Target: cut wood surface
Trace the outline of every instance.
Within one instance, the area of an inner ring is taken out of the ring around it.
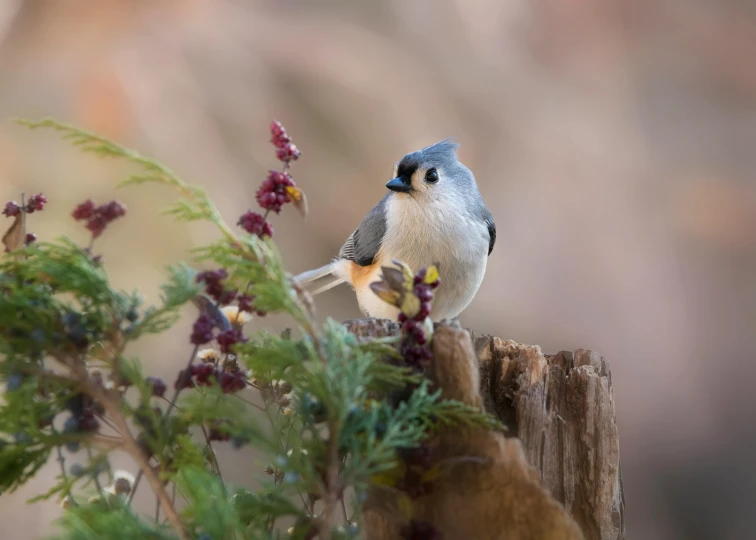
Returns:
[[[442,389],[444,396],[482,407],[497,416],[508,429],[502,434],[475,429],[455,430],[441,434],[438,443],[439,459],[467,458],[435,482],[433,492],[414,501],[412,516],[435,523],[447,540],[459,538],[491,539],[616,540],[625,539],[624,504],[611,376],[608,361],[593,351],[581,350],[544,355],[540,348],[486,335],[476,336],[453,322],[438,323],[432,343],[434,359],[427,376]],[[398,498],[385,489],[372,490],[364,507],[365,528],[368,540],[400,539],[399,529],[406,520],[406,509],[396,507]],[[398,324],[386,320],[360,319],[344,323],[358,337],[380,337],[398,334]]]

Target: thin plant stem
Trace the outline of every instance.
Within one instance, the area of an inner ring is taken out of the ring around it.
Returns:
[[[180,540],[187,540],[188,537],[180,518],[170,503],[170,499],[163,484],[151,466],[148,458],[131,432],[127,422],[123,415],[118,401],[102,389],[90,383],[87,389],[89,394],[98,401],[102,403],[113,422],[124,437],[123,447],[132,457],[143,474],[157,498],[163,504],[171,525],[176,532]],[[78,366],[78,378],[83,381],[88,381],[88,375],[82,366]]]
[[[98,476],[99,476],[99,472],[95,469],[95,470],[92,476],[94,482],[99,494],[102,496],[103,494],[103,489],[100,483]],[[86,451],[87,449],[87,455],[91,463],[94,459],[92,454],[91,447],[87,446]]]
[[[137,474],[135,478],[134,484],[128,499],[128,504],[132,504],[131,503],[134,497],[138,486],[143,474],[142,470],[140,469]]]
[[[60,446],[56,446],[57,454],[58,458],[57,461],[59,462],[63,479],[66,484],[68,483],[68,478],[65,467],[65,460]],[[68,488],[66,493],[69,499],[74,506],[78,506],[71,492],[70,488]]]
[[[176,507],[175,506],[175,503],[176,499],[177,489],[175,481],[172,484],[171,502],[172,506]],[[167,519],[163,521],[163,525],[167,524]]]
[[[233,394],[236,398],[261,411],[266,411],[266,409],[248,400],[247,400],[236,394]]]
[[[226,488],[220,468],[216,453],[213,447],[208,433],[204,425],[200,425],[202,431],[206,442],[207,446],[211,452],[213,457],[214,466],[215,468],[222,487],[225,493]]]
[[[118,434],[122,436],[111,422],[103,415],[96,414],[97,418],[98,418],[109,427],[118,433]]]
[[[184,372],[183,373],[183,377],[189,376],[189,373],[196,356],[199,349],[199,345],[195,345],[193,350],[188,361]],[[179,395],[183,389],[183,384],[179,384],[179,387],[175,391],[171,399],[169,407],[166,412],[166,417],[176,405],[176,401]],[[178,381],[181,383],[184,381]]]

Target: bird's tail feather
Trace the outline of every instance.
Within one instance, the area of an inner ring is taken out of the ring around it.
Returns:
[[[316,280],[327,276],[332,275],[333,269],[333,262],[319,268],[301,273],[293,278],[302,285],[306,285]]]
[[[314,296],[331,289],[345,282],[345,279],[339,278],[319,288],[310,293]]]
[[[337,260],[322,267],[312,270],[304,272],[294,277],[294,279],[303,285],[307,285],[315,281],[328,276],[335,278],[333,281],[309,293],[314,296],[331,289],[347,281],[340,270],[338,265],[339,261]]]

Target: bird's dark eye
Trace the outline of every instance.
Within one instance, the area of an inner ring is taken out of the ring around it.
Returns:
[[[435,168],[431,168],[426,172],[425,177],[426,182],[433,183],[434,183],[438,182],[439,178],[438,172]]]

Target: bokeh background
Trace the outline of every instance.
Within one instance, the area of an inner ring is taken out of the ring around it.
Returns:
[[[281,119],[304,153],[292,173],[309,197],[310,215],[305,223],[291,208],[274,218],[277,240],[293,273],[327,262],[383,191],[393,165],[403,154],[451,135],[459,138],[461,159],[473,170],[498,226],[498,239],[481,292],[460,319],[475,330],[542,346],[547,352],[580,347],[595,349],[612,361],[630,538],[647,539],[752,539],[756,501],[754,361],[756,183],[756,3],[734,0],[395,0],[354,2],[349,0],[1,0],[0,5],[0,201],[42,191],[51,199],[46,211],[31,217],[29,227],[43,239],[65,234],[84,242],[86,232],[69,217],[73,205],[90,196],[99,202],[117,197],[129,206],[128,216],[110,228],[97,246],[119,287],[138,287],[154,302],[166,264],[186,259],[188,249],[214,239],[212,228],[177,224],[160,214],[173,195],[157,186],[114,191],[128,168],[78,153],[49,133],[31,132],[10,123],[10,118],[52,116],[95,130],[167,163],[189,182],[206,186],[230,222],[254,204],[254,192],[275,160],[267,129],[271,119]],[[21,540],[46,534],[59,509],[54,501],[28,506],[23,501],[44,489],[55,466],[22,491],[0,497],[0,537]],[[187,321],[171,334],[135,348],[154,373],[170,378],[187,354]],[[319,315],[343,319],[359,315],[351,292],[341,287],[318,298]],[[224,464],[241,481],[253,477],[256,465],[230,453]],[[285,322],[274,318],[259,322],[279,327]]]

